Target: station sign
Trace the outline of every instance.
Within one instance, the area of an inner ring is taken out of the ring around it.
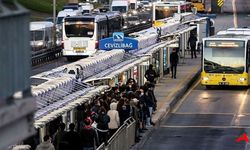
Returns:
[[[208,47],[221,47],[236,48],[238,47],[243,48],[245,46],[245,42],[243,41],[237,41],[223,40],[219,41],[209,40],[210,41],[206,41],[205,46]]]
[[[99,42],[99,49],[104,50],[120,49],[124,49],[125,51],[134,50],[138,49],[138,41],[135,39],[127,37],[124,37],[124,33],[122,32],[114,32],[112,37],[106,38],[105,39],[101,39]]]

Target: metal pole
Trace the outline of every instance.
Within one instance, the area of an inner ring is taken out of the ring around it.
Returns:
[[[56,0],[53,0],[53,22],[55,26],[56,20]]]
[[[74,109],[70,111],[70,123],[75,123],[75,113]]]

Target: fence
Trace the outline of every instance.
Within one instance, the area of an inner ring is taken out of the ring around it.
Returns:
[[[115,133],[108,141],[106,145],[103,143],[96,149],[98,150],[129,150],[129,149],[135,142],[136,123],[136,120],[131,117],[124,122],[124,123]]]

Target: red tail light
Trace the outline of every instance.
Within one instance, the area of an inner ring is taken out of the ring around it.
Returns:
[[[97,41],[95,41],[95,49],[98,49],[99,47],[99,42]]]

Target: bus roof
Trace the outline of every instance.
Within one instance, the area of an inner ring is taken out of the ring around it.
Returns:
[[[250,40],[250,36],[243,35],[233,34],[226,34],[222,35],[215,35],[210,37],[204,38],[202,39],[205,40]]]
[[[130,4],[128,3],[130,2],[126,1],[121,0],[123,1],[118,0],[116,1],[112,1],[111,7],[114,6],[128,6]]]
[[[38,21],[34,22],[30,22],[30,29],[31,31],[44,29],[47,28],[52,28],[54,24],[52,22],[46,21]]]
[[[181,1],[165,1],[163,2],[156,2],[155,5],[158,6],[177,6],[182,5],[191,4],[191,2]]]
[[[95,22],[100,22],[98,21],[106,20],[107,19],[105,15],[99,14],[83,14],[85,15],[75,16],[70,16],[65,18],[65,20],[70,19],[76,18],[77,19],[82,19],[86,18],[90,19],[94,19]]]
[[[250,29],[246,28],[230,28],[224,31],[220,31],[216,34],[219,35],[235,35],[233,34],[237,35],[246,36],[250,36]]]
[[[91,18],[95,20],[95,22],[100,22],[98,21],[106,20],[108,16],[109,19],[116,17],[121,16],[119,12],[108,12],[106,13],[90,14],[86,14],[78,16],[73,16],[67,17],[64,19],[71,18],[76,18],[80,19],[80,18],[84,19],[82,18],[87,18],[91,19]]]

